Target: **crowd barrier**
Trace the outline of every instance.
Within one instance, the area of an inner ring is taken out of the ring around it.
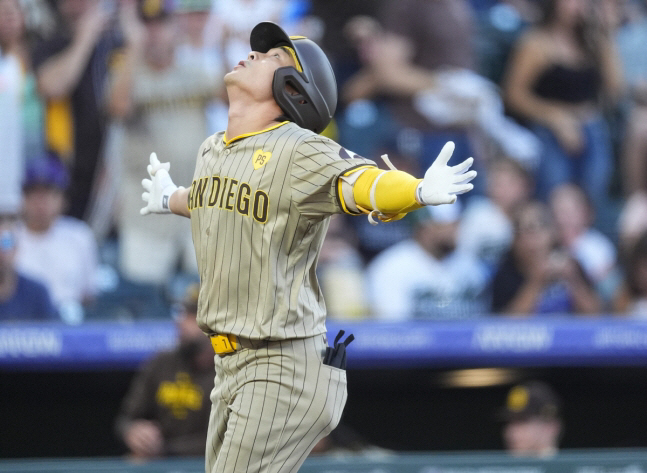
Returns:
[[[422,321],[399,323],[381,323],[374,321],[349,322],[331,321],[327,327],[332,340],[340,329],[354,334],[356,339],[348,348],[350,369],[385,367],[401,368],[471,366],[633,366],[647,364],[647,322],[600,316],[593,318],[577,319],[573,317],[540,317],[529,319],[516,319],[493,317],[450,322]],[[132,323],[106,322],[69,326],[58,324],[0,324],[0,369],[132,369],[155,352],[173,347],[176,342],[175,326],[169,321],[149,321]]]
[[[353,456],[309,457],[298,473],[643,473],[647,472],[647,450],[620,450],[618,451],[577,451],[561,453],[551,459],[523,459],[511,457],[503,453],[480,453],[400,454],[372,456],[357,455]],[[201,458],[154,461],[142,464],[135,464],[122,459],[97,459],[33,460],[0,460],[0,473],[204,473],[204,462]]]

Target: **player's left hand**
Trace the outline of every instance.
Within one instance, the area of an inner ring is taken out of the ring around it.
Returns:
[[[142,199],[146,204],[140,211],[141,215],[147,215],[151,213],[171,213],[170,206],[170,197],[178,188],[173,182],[169,174],[170,167],[170,163],[160,163],[154,151],[150,156],[150,163],[147,168],[149,175],[151,179],[142,179],[142,185],[145,191],[142,195]]]
[[[473,162],[473,158],[469,158],[456,166],[448,166],[448,162],[455,148],[454,143],[450,141],[446,143],[436,159],[426,172],[423,181],[419,186],[418,191],[418,199],[421,204],[430,205],[452,204],[456,201],[457,195],[465,193],[473,189],[473,184],[468,183],[478,174],[474,170],[468,171]]]

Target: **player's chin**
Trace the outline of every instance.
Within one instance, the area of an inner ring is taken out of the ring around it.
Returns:
[[[237,82],[236,77],[238,71],[234,70],[231,71],[224,75],[224,81],[225,85]]]

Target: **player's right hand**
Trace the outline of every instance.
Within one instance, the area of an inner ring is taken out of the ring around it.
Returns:
[[[418,191],[418,201],[424,205],[432,205],[451,204],[455,202],[458,195],[470,191],[474,186],[469,183],[477,174],[475,170],[467,171],[473,163],[473,158],[469,158],[456,166],[448,166],[448,162],[453,152],[455,147],[454,143],[450,141],[445,144],[438,156],[426,172],[423,181],[419,186]]]
[[[142,185],[145,191],[141,196],[146,205],[140,211],[141,215],[146,215],[152,213],[171,213],[170,206],[170,197],[178,188],[173,182],[169,174],[170,167],[170,163],[160,163],[154,151],[150,156],[150,163],[147,168],[149,175],[151,179],[142,179]]]

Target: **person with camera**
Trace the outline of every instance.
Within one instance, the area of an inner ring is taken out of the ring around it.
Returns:
[[[544,204],[537,202],[530,202],[517,210],[514,220],[515,237],[511,249],[505,257],[495,276],[493,284],[492,312],[511,314],[590,314],[600,312],[602,302],[581,267],[567,252],[556,245],[556,233],[549,210]]]

